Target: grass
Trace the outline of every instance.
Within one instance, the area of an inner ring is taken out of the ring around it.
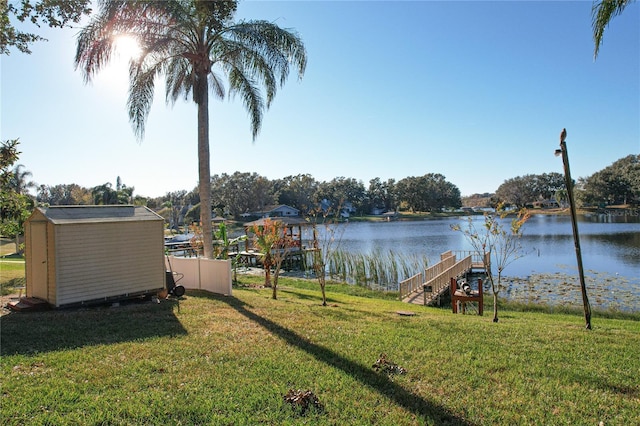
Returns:
[[[4,296],[10,294],[17,292],[17,289],[25,286],[25,264],[23,258],[9,257],[11,258],[0,258],[0,294]]]
[[[15,293],[18,293],[20,288],[24,288],[25,284],[25,268],[24,257],[16,253],[14,240],[6,238],[0,237],[0,295],[4,296]]]
[[[640,424],[640,395],[639,374],[640,321],[593,317],[594,330],[585,330],[581,315],[502,310],[500,323],[491,323],[491,316],[453,315],[449,309],[427,308],[373,297],[377,294],[362,288],[332,284],[327,287],[329,307],[321,307],[317,283],[281,277],[277,301],[271,299],[271,290],[256,288],[262,277],[241,276],[232,298],[191,291],[182,299],[83,309],[11,314],[1,317],[1,362],[2,386],[0,423],[4,425],[41,424],[79,424],[152,425],[205,424],[432,425],[596,424],[617,425]],[[324,410],[294,411],[283,397],[291,389],[311,390],[324,406]],[[406,369],[407,374],[385,374],[371,368],[381,354]],[[399,316],[399,310],[416,312],[416,316]]]
[[[0,258],[2,257],[9,256],[15,254],[16,248],[14,240],[8,238],[2,237],[0,237]]]

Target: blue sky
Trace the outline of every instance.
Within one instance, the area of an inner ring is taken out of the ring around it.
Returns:
[[[321,182],[341,176],[362,180],[366,187],[374,176],[386,180],[440,172],[465,195],[494,191],[507,179],[528,174],[562,172],[561,160],[553,156],[563,126],[568,130],[567,142],[573,178],[586,177],[625,156],[640,153],[640,4],[634,3],[608,27],[598,59],[594,62],[591,32],[591,1],[398,2],[382,1],[242,1],[236,19],[265,19],[298,31],[308,50],[308,67],[302,81],[293,73],[264,117],[261,133],[253,143],[248,118],[239,98],[210,103],[212,173],[254,172],[271,179],[308,172]],[[159,82],[143,142],[137,143],[126,113],[127,82],[125,61],[113,65],[87,86],[73,66],[77,29],[39,30],[50,41],[35,45],[31,56],[15,52],[1,58],[1,140],[20,138],[20,163],[33,173],[34,182],[49,185],[74,183],[88,187],[116,181],[117,175],[139,195],[155,197],[179,189],[192,190],[197,184],[196,105],[180,102],[173,107],[165,105],[163,85]]]

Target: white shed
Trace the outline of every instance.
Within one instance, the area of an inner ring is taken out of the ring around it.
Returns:
[[[146,207],[125,205],[107,206],[66,206],[43,208],[37,207],[25,224],[26,296],[45,300],[51,305],[57,307],[79,304],[100,302],[155,293],[165,287],[164,244],[164,219]]]

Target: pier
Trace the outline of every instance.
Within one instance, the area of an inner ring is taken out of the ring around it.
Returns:
[[[409,278],[399,283],[400,299],[407,303],[424,305],[439,304],[440,298],[445,292],[449,291],[451,278],[457,279],[477,270],[485,271],[485,264],[490,266],[490,253],[485,254],[485,260],[482,259],[482,254],[470,251],[455,252],[451,251],[440,254],[440,262]]]

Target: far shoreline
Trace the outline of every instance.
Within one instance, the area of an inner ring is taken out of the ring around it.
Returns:
[[[376,222],[399,221],[426,220],[453,217],[481,216],[486,212],[479,210],[477,211],[458,211],[436,212],[397,212],[397,215],[393,217],[378,215],[367,215],[351,216],[344,221],[363,221]],[[576,211],[577,215],[600,214],[611,214],[636,216],[640,217],[640,207],[629,205],[620,205],[616,206],[609,206],[605,208],[581,208]],[[530,208],[525,210],[531,215],[549,215],[566,216],[571,214],[569,207],[565,208]],[[514,216],[519,212],[515,210],[507,212],[507,216]]]

